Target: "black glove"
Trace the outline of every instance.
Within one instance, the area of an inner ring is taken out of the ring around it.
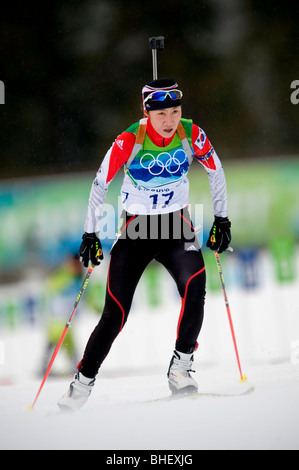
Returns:
[[[215,216],[215,220],[210,232],[208,242],[207,240],[206,246],[212,250],[217,251],[221,253],[228,248],[231,241],[231,230],[230,232],[231,223],[227,217],[226,218]]]
[[[88,267],[89,261],[95,266],[101,265],[99,260],[103,260],[103,253],[101,243],[97,236],[93,233],[85,233],[82,237],[82,242],[80,246],[79,253],[80,259],[83,263],[85,267]]]

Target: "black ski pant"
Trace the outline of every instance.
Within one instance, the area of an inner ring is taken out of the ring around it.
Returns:
[[[181,298],[181,309],[178,321],[176,342],[175,346],[178,351],[188,353],[193,352],[197,344],[197,339],[202,326],[204,314],[205,286],[206,281],[204,261],[187,209],[170,214],[166,234],[162,226],[167,216],[138,216],[124,213],[121,235],[111,250],[110,260],[104,309],[100,321],[92,333],[86,346],[83,358],[78,367],[84,376],[93,378],[107,355],[115,339],[126,323],[130,310],[135,290],[139,280],[148,264],[154,259],[165,267],[174,280]],[[154,217],[156,217],[154,224],[150,225]]]

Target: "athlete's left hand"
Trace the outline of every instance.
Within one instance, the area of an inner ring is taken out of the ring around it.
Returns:
[[[227,250],[231,241],[231,230],[230,232],[231,223],[227,217],[226,218],[215,216],[214,223],[210,231],[209,237],[206,246],[212,250],[221,253]]]

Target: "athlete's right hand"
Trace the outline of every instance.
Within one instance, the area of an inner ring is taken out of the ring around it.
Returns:
[[[84,233],[82,237],[82,242],[80,246],[79,253],[80,259],[83,263],[85,267],[88,267],[90,261],[94,266],[100,265],[100,260],[103,260],[103,254],[101,242],[95,234],[96,233]]]

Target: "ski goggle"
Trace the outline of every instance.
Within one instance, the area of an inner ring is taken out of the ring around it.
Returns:
[[[178,90],[173,90],[169,91],[155,91],[149,94],[144,100],[144,105],[148,100],[160,102],[164,101],[167,97],[168,96],[173,100],[179,100],[181,99],[183,95],[182,91]]]

